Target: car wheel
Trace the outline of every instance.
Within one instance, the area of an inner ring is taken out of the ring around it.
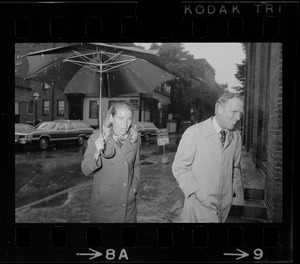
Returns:
[[[149,134],[145,134],[144,136],[144,140],[147,141],[151,140],[150,139],[150,135]]]
[[[39,141],[39,145],[40,149],[44,150],[47,149],[47,148],[49,144],[49,139],[45,137],[41,138]]]
[[[82,136],[78,137],[78,141],[77,142],[79,146],[80,144],[80,146],[84,144],[84,138],[85,137]]]

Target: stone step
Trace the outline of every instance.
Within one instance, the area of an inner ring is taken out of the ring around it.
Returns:
[[[229,215],[233,217],[237,217],[242,218],[255,220],[261,222],[265,222],[266,216],[266,211],[265,204],[263,200],[251,200],[247,199],[241,200],[235,200],[234,198],[233,203]]]
[[[245,188],[244,191],[244,199],[247,200],[264,200],[264,197],[265,193],[264,189],[255,189]]]
[[[265,223],[266,221],[258,219],[253,219],[244,217],[240,217],[229,215],[227,218],[226,223]]]
[[[246,151],[244,145],[243,148],[241,162],[241,174],[243,183],[244,191],[244,199],[257,200],[264,200],[265,190],[265,179],[264,175],[261,171],[261,170],[255,168],[252,162],[252,158],[251,153],[247,152]]]

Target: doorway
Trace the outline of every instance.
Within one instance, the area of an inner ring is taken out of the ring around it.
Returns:
[[[69,111],[68,119],[77,120],[82,120],[83,118],[83,103],[84,95],[82,94],[78,94],[74,95],[69,95],[67,96],[69,105]]]

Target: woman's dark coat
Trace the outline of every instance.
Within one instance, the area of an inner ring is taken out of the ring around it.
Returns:
[[[118,223],[137,222],[136,194],[133,189],[133,188],[138,191],[140,183],[140,161],[139,157],[140,143],[140,137],[136,143],[130,142],[131,137],[130,136],[126,139],[121,148],[117,145],[112,136],[109,136],[106,142],[106,149],[109,154],[112,147],[116,149],[116,155],[111,159],[105,159],[100,155],[99,159],[96,161],[93,154],[96,152],[95,140],[99,137],[99,131],[98,131],[91,135],[88,141],[88,145],[81,165],[82,171],[86,176],[94,174],[94,182],[91,200],[90,217],[90,222],[99,223]]]

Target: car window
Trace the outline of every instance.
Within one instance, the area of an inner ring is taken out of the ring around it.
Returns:
[[[75,129],[75,125],[72,123],[66,123],[68,131],[69,130],[74,130]]]
[[[154,124],[152,123],[145,123],[143,124],[144,128],[156,128]]]
[[[76,122],[74,123],[77,129],[78,128],[85,128],[89,127],[86,123],[82,122]]]
[[[64,123],[59,123],[57,130],[66,130],[66,127]]]
[[[51,130],[55,128],[57,124],[52,122],[44,122],[46,123],[42,123],[36,127],[36,129],[47,130]]]

